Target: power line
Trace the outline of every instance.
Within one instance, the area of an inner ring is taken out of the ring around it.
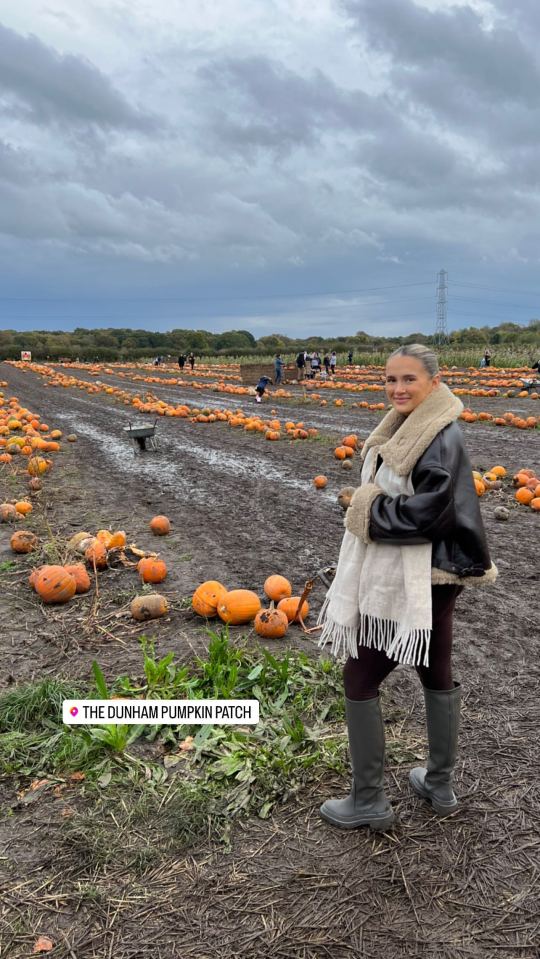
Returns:
[[[307,297],[351,295],[362,293],[374,293],[392,289],[399,289],[422,286],[428,286],[432,284],[424,282],[419,282],[399,284],[368,288],[360,288],[348,290],[307,291],[292,293],[254,294],[242,296],[224,296],[220,295],[209,297],[108,297],[100,297],[110,302],[212,302],[217,301],[224,302],[249,300],[253,301],[269,299],[285,299],[301,297]],[[66,302],[80,298],[80,293],[71,297],[0,297],[0,302]],[[93,297],[94,301],[101,299]]]
[[[522,295],[540,296],[540,291],[531,291],[512,289],[496,289],[492,287],[488,287],[472,283],[455,281],[454,285],[457,286],[485,290],[494,293],[506,293]]]

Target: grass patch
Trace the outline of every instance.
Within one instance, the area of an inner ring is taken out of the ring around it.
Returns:
[[[94,809],[66,825],[65,842],[87,862],[99,865],[119,851],[104,838],[113,827],[107,811],[114,804],[114,822],[124,835],[124,853],[136,858],[139,872],[153,859],[141,836],[156,829],[182,849],[208,838],[226,840],[234,820],[245,815],[269,816],[275,806],[296,795],[302,788],[332,771],[344,773],[348,767],[343,721],[344,710],[341,668],[331,660],[290,651],[275,655],[263,647],[231,642],[227,627],[211,633],[208,653],[189,666],[176,665],[173,652],[158,659],[151,639],[141,637],[142,679],[123,675],[108,685],[97,663],[93,664],[93,684],[84,689],[54,679],[21,686],[0,696],[0,773],[20,776],[65,776],[74,770],[85,772],[84,795],[93,797]],[[62,701],[66,698],[108,698],[113,695],[159,699],[258,699],[261,719],[256,726],[137,726],[109,724],[67,727],[61,723]],[[136,846],[130,840],[133,821],[138,821]],[[131,798],[127,807],[123,800],[127,791]]]

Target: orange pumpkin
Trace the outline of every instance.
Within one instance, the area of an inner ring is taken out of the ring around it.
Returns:
[[[283,576],[275,574],[267,578],[263,587],[264,591],[269,598],[274,601],[277,602],[292,595],[292,587],[290,582]]]
[[[219,617],[226,623],[233,625],[241,625],[252,621],[261,607],[260,601],[257,595],[252,591],[245,589],[237,589],[226,593],[219,602],[217,609]]]
[[[105,547],[106,550],[109,550],[110,544],[112,538],[112,534],[109,530],[101,529],[96,534],[95,538],[101,542]]]
[[[515,499],[521,504],[525,505],[529,505],[535,497],[533,491],[526,486],[521,486],[523,487],[518,488],[515,494]]]
[[[82,594],[88,592],[91,586],[91,581],[88,572],[83,563],[78,563],[65,566],[66,571],[70,573],[74,578],[76,583],[76,594]]]
[[[31,588],[35,591],[35,585],[37,577],[42,570],[45,569],[45,566],[41,566],[33,569],[30,574],[28,578],[28,582]]]
[[[32,504],[27,501],[19,501],[15,503],[15,508],[17,512],[23,515],[27,515],[28,513],[32,512],[33,508]]]
[[[153,534],[162,536],[170,533],[171,529],[171,524],[169,518],[163,515],[156,515],[150,522],[150,528]]]
[[[96,538],[86,549],[84,554],[87,561],[90,565],[95,565],[96,569],[101,570],[107,568],[107,550],[104,544]]]
[[[219,603],[227,593],[227,589],[220,582],[211,580],[203,583],[196,589],[192,597],[192,607],[197,614],[209,618],[216,616]]]
[[[328,482],[327,477],[323,475],[317,475],[313,480],[313,484],[316,489],[322,489],[326,487]]]
[[[301,619],[299,618],[306,619],[309,613],[309,605],[307,601],[302,602],[301,610],[299,607],[301,597],[297,596],[293,597],[291,596],[280,601],[277,608],[286,614],[289,622],[297,622]]]
[[[116,531],[111,537],[108,548],[110,550],[123,548],[126,544],[126,533],[123,531]]]
[[[263,637],[270,638],[282,638],[288,630],[289,621],[287,615],[282,611],[276,608],[260,610],[255,616],[254,627],[257,634]]]
[[[39,543],[37,536],[29,531],[17,531],[11,536],[10,543],[11,548],[15,553],[22,554],[28,553],[34,550],[38,547]]]
[[[535,496],[530,502],[529,504],[531,508],[535,511],[540,511],[540,496]]]
[[[142,581],[146,583],[156,584],[161,582],[166,578],[168,570],[164,561],[154,557],[144,557],[138,563],[137,568]]]
[[[35,579],[35,589],[43,602],[47,604],[68,602],[76,593],[76,583],[75,579],[63,566],[51,565],[42,568]]]
[[[483,496],[486,491],[486,487],[482,480],[475,478],[474,477],[474,481],[476,492],[479,497]]]
[[[29,459],[27,469],[28,473],[32,476],[39,476],[48,471],[48,461],[42,457],[34,456]]]

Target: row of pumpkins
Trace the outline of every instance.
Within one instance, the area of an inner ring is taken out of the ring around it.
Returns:
[[[528,506],[535,511],[540,511],[540,479],[531,468],[522,468],[512,478],[512,485],[516,490],[514,497],[519,504]],[[473,478],[477,495],[481,497],[491,490],[497,490],[502,488],[507,472],[503,466],[497,465],[483,474],[477,471],[473,471]]]
[[[192,597],[192,608],[199,615],[207,619],[218,617],[226,624],[235,626],[253,623],[256,633],[264,637],[273,638],[283,638],[291,622],[302,622],[309,615],[309,603],[300,596],[292,596],[292,585],[286,577],[274,573],[266,579],[262,588],[271,605],[264,609],[257,593],[248,589],[239,589],[229,590],[220,582],[213,580],[202,583],[195,591]]]

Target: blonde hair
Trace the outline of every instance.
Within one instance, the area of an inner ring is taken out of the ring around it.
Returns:
[[[398,356],[405,356],[414,358],[421,362],[428,375],[432,378],[439,374],[438,358],[434,351],[422,344],[414,343],[401,346],[391,353],[388,359]]]

